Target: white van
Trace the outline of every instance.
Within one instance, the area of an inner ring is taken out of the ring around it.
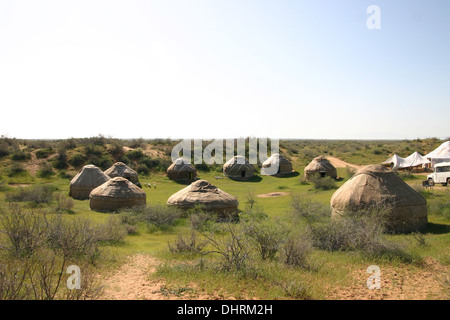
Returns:
[[[436,183],[442,183],[445,187],[445,185],[449,185],[450,187],[450,162],[441,162],[443,163],[439,163],[434,166],[434,172],[431,174],[427,175],[428,185],[432,186]]]

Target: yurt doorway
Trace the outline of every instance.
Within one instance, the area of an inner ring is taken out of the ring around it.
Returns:
[[[326,172],[325,171],[321,171],[320,174],[321,178],[324,178],[326,176]]]
[[[241,171],[241,178],[245,178],[246,176],[246,171]]]

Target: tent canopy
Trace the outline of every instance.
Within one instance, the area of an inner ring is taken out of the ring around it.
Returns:
[[[426,158],[430,160],[431,161],[431,165],[433,168],[435,164],[443,162],[447,162],[450,161],[450,141],[446,141],[433,151],[424,156]]]
[[[430,163],[430,161],[416,151],[416,152],[405,158],[403,158],[395,154],[391,157],[382,163],[384,165],[391,165],[392,170],[393,169],[400,169],[414,167],[429,163]]]

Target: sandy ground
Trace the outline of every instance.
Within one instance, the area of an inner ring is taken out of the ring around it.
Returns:
[[[283,196],[289,195],[289,193],[285,192],[271,192],[273,193],[261,194],[257,195],[257,197],[266,198],[274,197]]]
[[[190,285],[188,290],[182,293],[177,293],[177,288],[167,288],[164,280],[160,279],[152,279],[151,274],[155,272],[157,267],[160,263],[157,259],[145,254],[138,254],[130,256],[124,264],[109,274],[102,276],[103,280],[104,291],[101,300],[172,300],[183,299],[210,300],[222,299],[217,295],[208,295],[197,290],[194,284]]]
[[[424,269],[419,269],[413,266],[403,266],[400,268],[391,267],[387,268],[381,268],[381,288],[369,290],[365,284],[370,275],[366,273],[366,269],[357,270],[352,273],[353,277],[352,285],[345,287],[330,287],[328,299],[341,300],[413,300],[436,299],[450,299],[449,292],[448,281],[450,274],[450,268],[446,266],[441,265],[433,259],[427,258]],[[447,279],[447,285],[444,284],[444,279]]]
[[[360,165],[352,164],[344,161],[338,158],[330,156],[326,156],[326,157],[334,167],[339,168],[344,168],[348,166],[355,169],[359,169],[364,166]]]
[[[26,164],[26,168],[30,173],[30,174],[34,176],[37,172],[39,169],[39,165],[40,161],[37,158],[35,152],[37,151],[34,151],[30,153],[31,158],[29,162],[28,160]]]

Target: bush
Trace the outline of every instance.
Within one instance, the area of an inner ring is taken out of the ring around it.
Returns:
[[[30,202],[35,205],[38,205],[44,203],[50,203],[53,199],[53,188],[48,185],[36,185],[36,186],[21,188],[23,187],[18,187],[14,192],[6,194],[6,201],[11,202]]]
[[[316,221],[330,216],[330,208],[318,202],[315,202],[308,200],[302,196],[298,195],[293,195],[290,206],[291,206],[291,213],[295,219],[304,219],[309,222]]]
[[[283,247],[282,254],[282,260],[285,264],[290,266],[297,267],[308,268],[308,257],[312,251],[312,247],[311,240],[307,236],[303,235],[296,235],[290,237],[286,242]]]
[[[25,161],[30,159],[31,157],[31,155],[29,153],[22,150],[15,150],[11,156],[11,159],[15,161]]]
[[[322,177],[319,176],[321,175],[315,175],[311,178],[311,182],[313,183],[315,189],[329,190],[332,189],[337,188],[335,179],[332,178],[328,176]]]
[[[56,169],[67,169],[69,165],[67,161],[67,155],[65,150],[60,150],[57,156],[53,160],[53,167]]]
[[[46,163],[42,166],[41,167],[37,172],[37,176],[41,178],[47,178],[55,174],[54,173],[52,166]]]
[[[26,171],[23,165],[19,163],[15,162],[14,162],[7,171],[7,176],[12,177],[19,175],[25,172],[27,172]]]
[[[137,170],[136,170],[138,174],[148,175],[150,173],[150,169],[145,165],[144,164],[140,164],[137,166]]]
[[[122,242],[125,237],[128,233],[127,228],[123,225],[120,217],[115,215],[108,216],[107,222],[99,226],[98,236],[99,240],[103,242],[114,243],[118,243]]]
[[[133,161],[137,161],[143,158],[144,156],[144,152],[143,154],[142,150],[136,149],[138,150],[131,150],[126,153],[126,155],[129,159]]]
[[[86,158],[80,153],[75,153],[69,158],[68,163],[74,167],[78,169],[82,167],[86,162]]]
[[[287,231],[278,224],[273,224],[258,222],[253,221],[248,224],[245,229],[246,234],[253,242],[259,255],[262,260],[270,259],[274,259],[280,248],[286,236]]]
[[[162,230],[167,230],[174,226],[178,220],[183,216],[183,212],[176,208],[158,205],[142,207],[121,211],[122,221],[127,223],[134,224],[141,222],[146,222],[149,231]]]
[[[314,246],[320,249],[330,251],[358,251],[367,256],[375,258],[379,258],[384,257],[390,259],[397,259],[406,262],[412,262],[415,258],[405,251],[399,246],[384,239],[382,234],[386,231],[385,218],[382,213],[359,213],[357,217],[356,215],[332,219],[325,223],[317,225],[309,225],[308,230]]]
[[[190,234],[189,238],[182,235],[178,235],[176,240],[172,243],[173,244],[169,243],[169,250],[174,253],[201,253],[205,247],[209,243],[206,241],[200,241],[197,237],[197,233],[193,231]]]
[[[8,156],[11,152],[10,148],[8,144],[3,142],[0,142],[0,157]]]
[[[54,152],[53,149],[45,148],[47,149],[41,149],[37,150],[35,154],[38,159],[44,159],[49,157]]]
[[[65,211],[70,213],[74,205],[74,203],[73,199],[64,195],[60,193],[57,193],[54,198],[55,198],[56,204],[54,208],[55,211],[58,212],[63,212]]]

